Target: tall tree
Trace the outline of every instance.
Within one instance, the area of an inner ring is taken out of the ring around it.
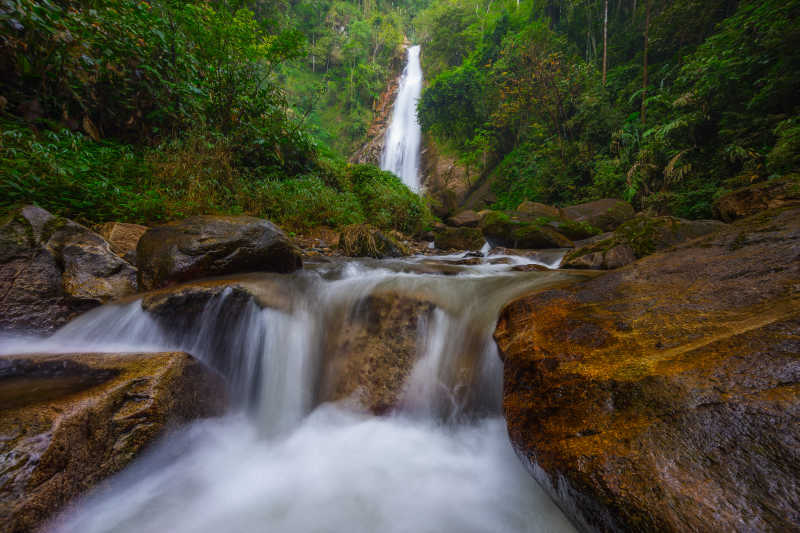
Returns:
[[[644,35],[644,47],[643,70],[643,84],[641,110],[641,120],[642,124],[646,124],[646,107],[647,97],[648,75],[648,59],[649,37],[649,32],[651,8],[652,0],[648,0],[646,6],[646,11]]]
[[[604,87],[606,85],[607,73],[607,40],[608,18],[608,0],[605,0],[604,5],[604,13],[603,36],[603,54],[602,77],[602,83]]]

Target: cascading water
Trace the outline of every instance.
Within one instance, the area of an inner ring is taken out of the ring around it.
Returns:
[[[385,143],[381,159],[381,169],[393,172],[413,191],[419,191],[419,163],[421,136],[421,129],[417,116],[417,103],[421,94],[423,78],[420,62],[420,45],[408,47],[407,54],[407,63],[401,77],[390,124],[386,134]]]
[[[389,261],[355,261],[314,266],[301,273],[253,278],[250,293],[229,287],[210,297],[200,313],[189,318],[146,310],[142,300],[104,306],[78,318],[47,339],[0,339],[0,353],[186,350],[220,371],[227,378],[235,404],[228,415],[218,419],[199,421],[166,435],[145,455],[58,517],[49,527],[58,532],[306,532],[368,531],[373,532],[504,532],[573,531],[572,526],[516,458],[509,443],[499,409],[502,368],[491,334],[500,308],[508,300],[535,287],[560,283],[572,275],[560,272],[510,273],[508,265],[462,266],[454,277],[425,273],[421,258]],[[423,295],[435,304],[434,312],[419,318],[417,358],[395,413],[382,417],[369,416],[342,403],[320,402],[318,386],[326,357],[324,340],[330,317],[350,317],[370,294]],[[262,308],[251,294],[273,290],[277,283],[286,297],[284,306]]]

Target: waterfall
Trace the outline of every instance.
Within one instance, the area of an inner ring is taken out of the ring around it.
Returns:
[[[420,258],[376,262],[356,261],[320,265],[298,273],[276,277],[292,303],[277,309],[262,306],[248,294],[228,287],[217,292],[194,314],[148,311],[142,300],[104,306],[82,315],[46,339],[0,339],[0,353],[187,351],[219,371],[227,379],[234,404],[228,414],[218,419],[197,421],[169,434],[125,470],[96,489],[51,524],[51,531],[67,533],[261,531],[353,531],[574,532],[572,526],[520,463],[511,448],[500,412],[502,366],[491,336],[499,310],[505,302],[537,286],[558,283],[575,274],[560,272],[510,274],[508,265],[468,266],[456,277],[412,273]],[[321,402],[319,387],[326,359],[325,334],[332,326],[351,319],[371,294],[423,297],[434,304],[433,311],[417,318],[416,360],[394,413],[380,418],[364,414],[344,403]],[[256,281],[253,290],[269,288],[266,281]]]
[[[385,143],[381,159],[381,169],[393,172],[413,191],[418,191],[420,186],[419,179],[419,165],[421,134],[421,128],[417,118],[417,103],[421,94],[423,78],[420,62],[420,45],[408,47],[407,54],[407,63],[402,74],[389,128],[386,133]]]

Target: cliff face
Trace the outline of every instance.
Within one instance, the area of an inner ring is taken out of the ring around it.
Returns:
[[[399,77],[404,67],[404,55],[408,45],[402,47],[402,53],[397,54],[393,62],[392,75],[384,91],[375,103],[373,107],[374,118],[367,132],[367,142],[350,158],[350,162],[356,164],[371,164],[379,166],[384,146],[386,133],[392,117],[393,107],[399,87]]]

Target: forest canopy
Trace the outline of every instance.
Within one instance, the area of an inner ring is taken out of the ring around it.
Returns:
[[[561,204],[610,196],[626,198],[642,208],[694,218],[710,216],[713,197],[726,190],[800,169],[798,115],[800,87],[800,3],[796,0],[585,0],[577,1],[531,0],[476,3],[464,0],[434,0],[416,19],[418,34],[424,38],[424,66],[431,81],[418,106],[423,129],[494,185],[498,208],[513,208],[525,199]]]

